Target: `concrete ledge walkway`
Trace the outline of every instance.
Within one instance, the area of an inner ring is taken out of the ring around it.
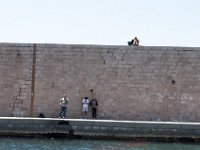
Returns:
[[[109,138],[132,139],[139,138],[176,139],[191,139],[200,140],[200,123],[194,122],[164,122],[156,121],[158,122],[152,121],[132,121],[110,120],[103,120],[81,119],[71,119],[49,118],[39,118],[17,117],[0,117],[0,135],[3,136],[47,136],[77,137],[82,137],[105,138]]]

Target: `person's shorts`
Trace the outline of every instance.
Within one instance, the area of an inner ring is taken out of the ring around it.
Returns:
[[[83,105],[82,112],[88,112],[88,105]]]

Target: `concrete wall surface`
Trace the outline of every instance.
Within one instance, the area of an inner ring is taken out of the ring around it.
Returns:
[[[60,109],[59,102],[60,98],[66,93],[70,101],[68,105],[68,118],[81,118],[81,99],[87,95],[90,99],[95,96],[99,102],[97,118],[102,119],[135,120],[176,121],[200,121],[200,111],[199,107],[200,103],[199,97],[200,85],[200,48],[184,47],[179,47],[131,46],[84,45],[48,44],[32,44],[10,43],[0,43],[0,116],[38,116],[41,112],[47,117],[58,117]],[[91,109],[88,117],[91,118]],[[92,88],[93,92],[89,92]]]

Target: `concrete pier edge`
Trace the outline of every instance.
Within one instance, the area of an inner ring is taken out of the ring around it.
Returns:
[[[49,118],[39,118],[17,117],[0,117],[0,136],[6,136],[29,137],[52,137],[75,138],[87,138],[110,139],[130,139],[135,140],[139,139],[146,140],[172,141],[185,141],[200,142],[200,123],[196,122],[173,122],[151,121],[146,121],[110,120],[104,120],[82,119],[71,119]]]

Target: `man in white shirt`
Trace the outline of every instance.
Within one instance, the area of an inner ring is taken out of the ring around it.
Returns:
[[[84,99],[82,101],[82,117],[87,118],[87,114],[88,110],[89,101],[88,97],[84,97]]]

